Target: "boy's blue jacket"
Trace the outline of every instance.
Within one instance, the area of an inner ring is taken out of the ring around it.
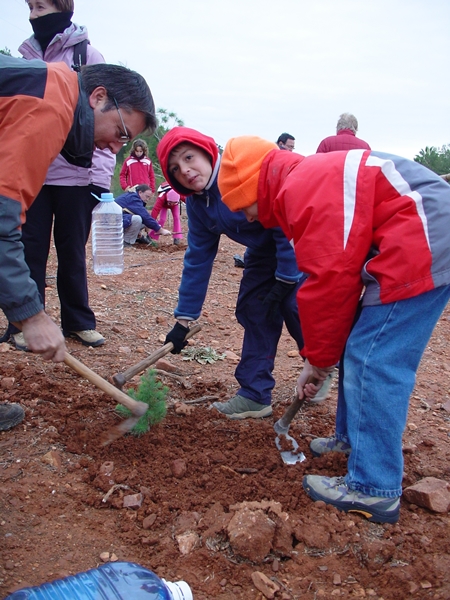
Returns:
[[[189,225],[188,240],[188,248],[185,254],[184,265],[180,287],[178,305],[174,312],[175,318],[198,319],[206,296],[208,285],[221,234],[225,234],[231,239],[247,247],[247,253],[257,256],[277,257],[276,279],[297,284],[301,276],[298,270],[293,249],[280,228],[264,229],[259,222],[249,223],[242,212],[232,213],[221,200],[216,177],[209,189],[187,197],[186,204]]]
[[[141,216],[143,225],[157,232],[161,227],[157,221],[153,218],[145,207],[144,203],[137,192],[126,192],[115,199],[115,202],[123,208],[127,210],[123,212],[123,224],[124,230],[131,226],[132,219],[132,214]]]

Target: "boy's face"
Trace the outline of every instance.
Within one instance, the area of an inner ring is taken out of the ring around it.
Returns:
[[[168,167],[169,173],[185,188],[198,192],[202,191],[208,183],[212,174],[212,167],[209,156],[206,152],[197,146],[189,143],[182,143],[172,150],[169,156]]]
[[[251,222],[258,221],[258,203],[256,202],[247,207],[242,209],[242,211],[246,217],[247,221]]]

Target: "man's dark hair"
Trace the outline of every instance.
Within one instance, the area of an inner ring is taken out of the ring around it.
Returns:
[[[99,63],[101,64],[87,65],[82,67],[80,73],[82,86],[89,96],[96,87],[103,86],[107,90],[108,101],[103,110],[108,111],[116,108],[115,99],[119,107],[129,111],[133,110],[141,112],[144,116],[146,129],[151,133],[155,131],[157,124],[155,113],[155,107],[152,95],[148,85],[143,77],[136,72],[122,66]]]
[[[146,184],[140,184],[135,187],[136,194],[137,193],[141,192],[142,193],[146,191],[151,190],[150,186],[149,186]]]
[[[295,141],[295,137],[288,133],[282,133],[278,138],[276,144],[277,142],[277,146],[280,143],[285,144],[289,138]]]

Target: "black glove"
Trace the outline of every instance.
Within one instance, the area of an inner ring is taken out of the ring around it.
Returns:
[[[189,332],[189,328],[183,326],[178,321],[173,328],[167,335],[164,343],[166,344],[170,342],[172,343],[174,347],[171,351],[172,354],[179,354],[181,351],[188,343],[185,339],[186,334]]]
[[[289,283],[277,280],[271,289],[262,302],[263,306],[266,307],[266,317],[270,320],[274,320],[278,313],[280,304],[287,295],[295,289],[295,283]]]

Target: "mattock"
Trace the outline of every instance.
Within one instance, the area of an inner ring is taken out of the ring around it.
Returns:
[[[114,426],[105,432],[101,437],[101,445],[106,446],[127,433],[133,428],[148,409],[148,404],[138,401],[130,397],[94,372],[81,362],[66,352],[64,360],[65,364],[82,376],[108,395],[131,411],[133,416],[126,419],[119,424]]]
[[[174,347],[173,343],[169,342],[135,365],[129,368],[125,372],[116,374],[111,378],[118,389],[122,389],[123,385],[135,376],[143,371],[156,362],[161,358],[171,351]],[[185,337],[186,341],[201,330],[201,326],[198,324],[191,328]]]

